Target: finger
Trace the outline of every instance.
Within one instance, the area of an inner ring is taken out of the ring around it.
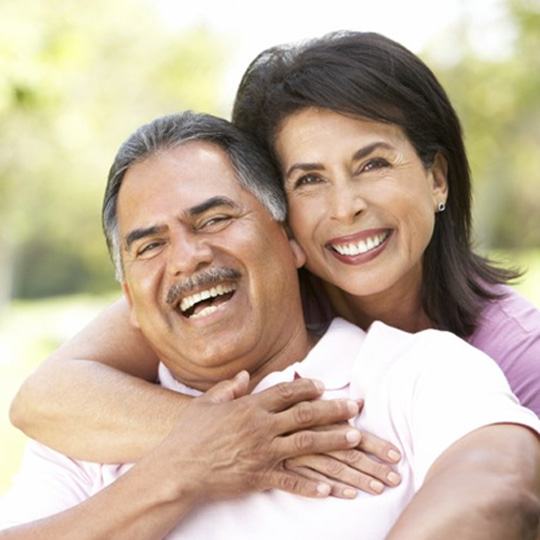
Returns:
[[[362,440],[358,448],[366,453],[371,454],[383,461],[389,463],[397,463],[401,458],[401,452],[393,444],[372,434],[367,432],[362,432]]]
[[[355,428],[343,426],[341,430],[323,431],[302,430],[285,436],[274,438],[271,444],[272,446],[270,450],[274,453],[274,457],[280,461],[292,457],[309,454],[328,453],[332,451],[354,448],[359,442],[361,435],[359,431]]]
[[[330,431],[335,429],[338,434],[342,432],[344,427],[351,427],[344,422],[358,414],[358,406],[356,402],[352,400],[342,399],[337,400],[327,400],[305,401],[295,404],[286,410],[275,415],[274,420],[277,433],[287,433],[297,431],[301,429],[317,427],[322,427]],[[334,425],[341,422],[341,425]]]
[[[304,467],[294,463],[294,460],[288,460],[284,463],[287,469],[303,476],[319,482],[328,484],[331,488],[330,495],[338,498],[351,499],[355,498],[358,492],[354,487],[342,483],[329,478],[318,472],[307,467]]]
[[[245,370],[238,373],[234,378],[219,382],[207,391],[201,399],[216,403],[221,403],[233,400],[247,394],[249,382],[249,373]]]
[[[256,394],[255,398],[262,407],[268,411],[273,412],[278,412],[288,408],[298,402],[318,399],[322,394],[324,390],[324,386],[320,381],[316,381],[309,379],[298,379],[291,382],[280,383],[262,392]]]
[[[360,470],[351,466],[343,459],[335,459],[336,455],[343,457],[352,451],[343,451],[341,452],[332,452],[327,455],[315,455],[301,456],[287,460],[287,464],[292,463],[297,467],[299,466],[308,467],[318,472],[328,479],[338,482],[371,494],[378,494],[382,492],[385,486],[393,487],[400,483],[400,477],[387,464],[374,463],[372,468],[369,458],[364,455],[364,458],[368,466],[364,468],[372,472],[366,472],[366,470]],[[358,453],[355,449],[354,452]]]
[[[328,454],[334,458],[345,467],[347,472],[354,470],[358,471],[368,476],[373,479],[381,482],[388,486],[393,487],[397,485],[401,482],[401,476],[388,464],[379,461],[372,456],[365,453],[357,449],[342,451],[333,451]]]
[[[274,471],[270,474],[268,485],[268,489],[272,488],[298,495],[313,498],[324,498],[329,496],[332,488],[327,482],[309,478],[291,471],[284,470]]]

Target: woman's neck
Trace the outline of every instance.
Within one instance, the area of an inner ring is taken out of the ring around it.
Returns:
[[[324,283],[325,291],[334,309],[339,316],[366,330],[374,321],[379,320],[388,325],[410,332],[417,332],[434,326],[422,307],[421,290],[421,277],[413,276],[404,279],[397,285],[388,290],[368,296],[358,296],[352,295],[328,283]]]

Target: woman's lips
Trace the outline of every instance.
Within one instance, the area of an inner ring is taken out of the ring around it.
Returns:
[[[392,233],[392,229],[370,229],[351,235],[344,236],[332,239],[325,246],[334,257],[347,264],[359,264],[370,261],[381,253],[385,248]]]

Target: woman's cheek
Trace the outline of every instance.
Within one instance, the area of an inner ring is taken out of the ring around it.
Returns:
[[[311,233],[321,220],[324,213],[324,201],[320,201],[320,197],[291,197],[289,200],[289,223],[295,234],[306,236]]]

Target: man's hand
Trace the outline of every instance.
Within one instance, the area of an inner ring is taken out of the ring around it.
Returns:
[[[308,379],[299,379],[293,382],[279,384],[255,395],[246,395],[250,375],[242,371],[233,380],[220,383],[204,395],[195,399],[184,409],[181,426],[174,430],[156,450],[143,459],[140,464],[147,459],[160,463],[172,498],[179,499],[187,493],[199,500],[207,500],[230,498],[244,493],[274,488],[309,497],[324,497],[330,494],[332,485],[327,481],[310,479],[286,468],[283,461],[302,455],[345,451],[357,446],[361,438],[360,432],[344,422],[359,413],[358,403],[351,400],[318,400],[324,390],[321,384]],[[317,430],[313,428],[339,423],[343,424],[330,430]]]

